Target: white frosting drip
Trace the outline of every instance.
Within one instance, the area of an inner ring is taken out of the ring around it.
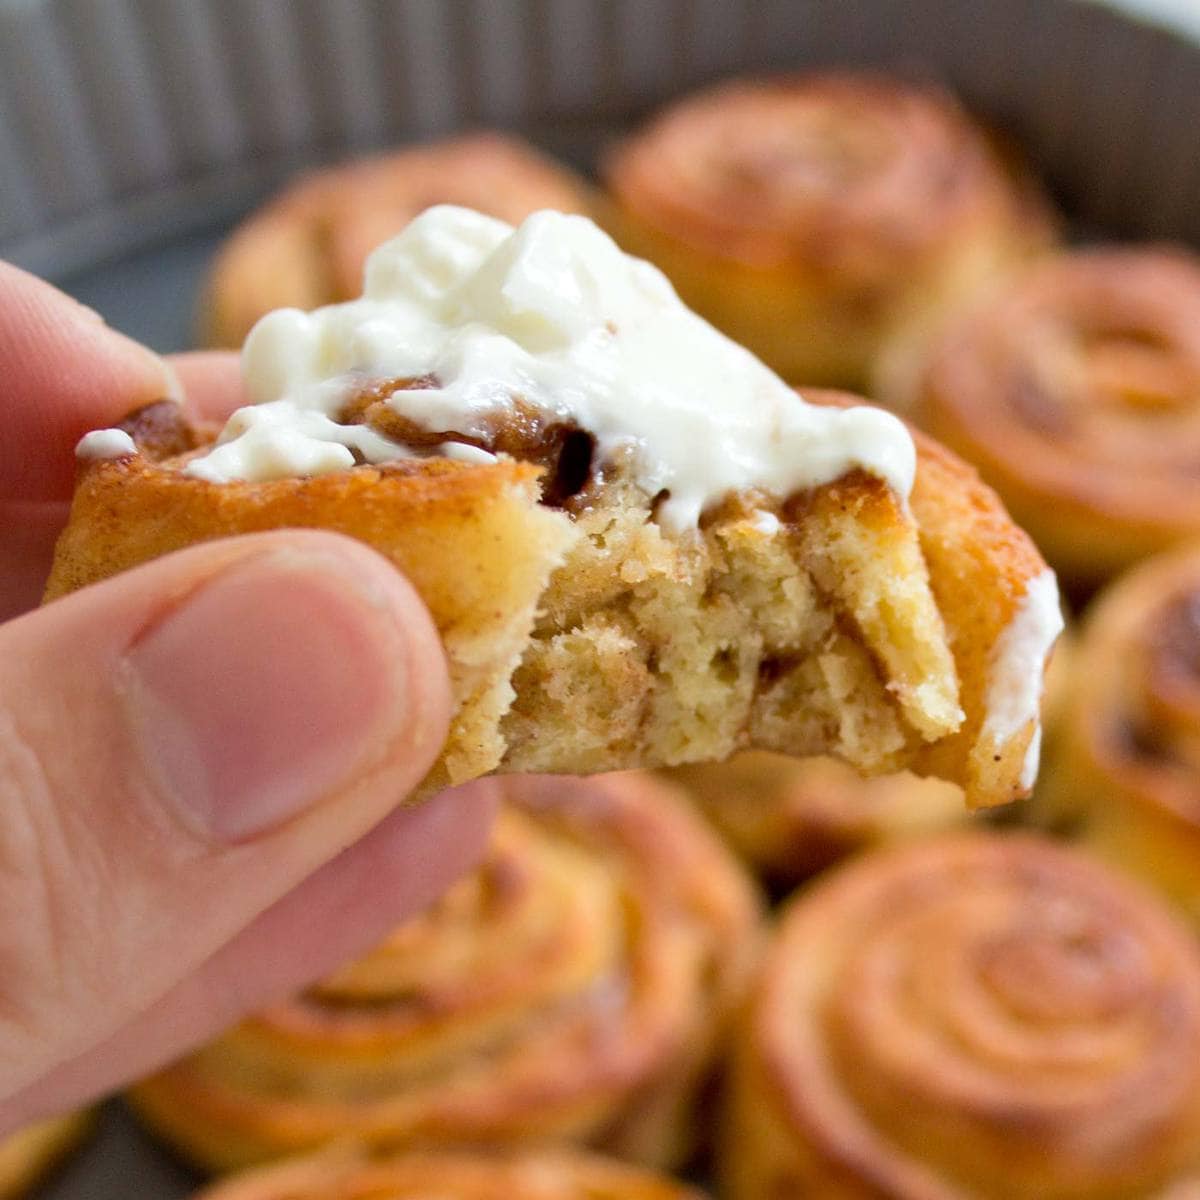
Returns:
[[[137,453],[137,447],[131,436],[123,430],[115,428],[108,428],[89,432],[80,439],[75,448],[76,457],[82,460],[102,460],[119,458]]]
[[[875,408],[831,409],[807,404],[761,363],[684,307],[660,271],[625,254],[586,218],[546,211],[532,215],[518,228],[459,207],[429,209],[368,259],[363,298],[310,313],[284,309],[268,315],[253,329],[243,351],[243,373],[254,407],[235,412],[214,449],[184,468],[191,475],[218,482],[309,475],[408,456],[411,452],[365,427],[341,426],[333,418],[358,388],[381,379],[435,376],[440,386],[396,391],[387,403],[422,429],[484,439],[516,398],[552,420],[574,423],[594,436],[601,462],[626,447],[639,485],[649,494],[670,492],[657,517],[670,530],[694,526],[703,510],[732,492],[760,490],[780,499],[861,468],[884,479],[903,498],[912,490],[915,449],[901,421]],[[478,462],[485,453],[447,443],[437,452]]]
[[[1054,571],[1047,569],[1031,580],[1012,620],[997,641],[992,654],[990,678],[985,701],[986,714],[982,734],[1000,747],[1033,721],[1038,722],[1025,757],[1021,781],[1022,787],[1031,787],[1036,779],[1041,747],[1040,706],[1043,688],[1045,659],[1064,626]]]

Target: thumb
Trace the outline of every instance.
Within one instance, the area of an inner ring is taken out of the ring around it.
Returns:
[[[73,1058],[79,1057],[147,1011],[297,885],[373,827],[421,780],[440,750],[449,717],[448,685],[440,641],[418,597],[386,561],[357,543],[330,534],[290,531],[212,543],[169,556],[0,626],[0,987],[0,1104]]]

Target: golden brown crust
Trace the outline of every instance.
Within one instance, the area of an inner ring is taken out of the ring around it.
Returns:
[[[1117,582],[1098,598],[1072,650],[1072,672],[1065,695],[1061,734],[1032,808],[1035,816],[1080,838],[1094,852],[1143,878],[1183,908],[1194,922],[1200,918],[1200,551],[1194,545],[1150,560]]]
[[[953,835],[866,856],[821,881],[788,906],[747,1012],[739,1041],[722,1167],[732,1200],[815,1195],[861,1200],[1150,1200],[1173,1183],[1197,1179],[1200,1154],[1200,956],[1191,935],[1151,898],[1082,855],[1030,836]]]
[[[672,105],[612,155],[604,172],[614,200],[607,217],[624,248],[657,262],[671,277],[685,300],[791,380],[863,387],[869,381],[871,362],[901,325],[922,325],[1049,240],[1049,218],[1026,178],[1016,175],[984,134],[946,92],[864,71],[727,82]]]
[[[202,342],[213,347],[238,347],[260,316],[279,307],[313,308],[359,295],[366,257],[375,247],[400,231],[424,209],[443,202],[471,207],[516,224],[538,208],[587,213],[591,207],[586,183],[512,136],[485,132],[420,146],[309,173],[293,183],[237,228],[219,253],[208,282],[204,304]]]
[[[932,351],[917,384],[916,420],[977,466],[1070,585],[1092,586],[1141,557],[1200,532],[1200,492],[1194,484],[1200,467],[1200,261],[1180,249],[1152,248],[1083,250],[1042,263],[952,330]]]
[[[190,452],[158,461],[149,442],[140,454],[85,464],[46,594],[50,599],[171,550],[212,538],[287,526],[318,527],[358,536],[410,576],[444,639],[457,711],[444,755],[421,789],[424,793],[495,770],[585,773],[725,758],[749,746],[802,756],[833,754],[872,774],[914,766],[961,784],[974,804],[1002,803],[1022,793],[1021,770],[1033,723],[998,748],[982,733],[995,643],[1043,563],[974,474],[935,446],[923,443],[910,512],[882,481],[858,472],[782,505],[778,527],[764,529],[751,504],[736,497],[702,523],[700,534],[669,538],[653,520],[653,500],[610,471],[603,485],[575,496],[569,514],[538,502],[542,469],[503,458],[496,465],[476,466],[430,458],[258,484],[213,484],[181,472]],[[195,432],[172,432],[161,412],[152,424],[155,442],[194,444]],[[821,404],[855,404],[854,397],[809,393]],[[135,413],[129,424],[137,441],[143,423]]]
[[[0,1139],[0,1200],[13,1200],[26,1194],[55,1164],[81,1141],[91,1126],[91,1116],[86,1111],[40,1122]]]
[[[705,815],[743,859],[775,885],[793,885],[853,854],[871,847],[957,827],[969,819],[958,788],[941,780],[920,778],[908,773],[865,779],[846,765],[830,758],[799,759],[751,751],[722,764],[700,764],[672,769],[668,777],[685,787]]]
[[[205,1191],[194,1200],[431,1200],[542,1200],[703,1200],[702,1194],[671,1179],[615,1160],[564,1150],[546,1150],[516,1154],[477,1152],[470,1154],[410,1154],[372,1160],[349,1149],[244,1173]]]
[[[423,785],[426,793],[493,769],[505,751],[496,725],[512,700],[508,681],[522,654],[538,602],[571,537],[565,518],[538,505],[537,468],[510,460],[482,468],[440,459],[409,461],[309,478],[215,485],[160,466],[147,454],[89,464],[80,476],[69,525],[61,537],[47,594],[48,599],[186,546],[222,537],[288,527],[320,528],[356,537],[387,556],[410,580],[432,613],[448,646],[452,688],[460,710],[438,765]]]
[[[758,937],[759,904],[747,877],[675,789],[648,777],[625,775],[586,781],[527,776],[505,783],[507,802],[487,861],[422,916],[403,926],[373,954],[289,1003],[278,1005],[133,1090],[136,1109],[190,1157],[208,1166],[226,1169],[354,1136],[374,1148],[580,1143],[655,1165],[679,1163],[694,1145],[696,1093],[753,963]]]
[[[968,796],[987,796],[992,804],[1019,798],[1023,790],[1019,782],[1028,736],[998,747],[983,733],[997,641],[1014,618],[1030,584],[1046,567],[1030,538],[1014,524],[996,493],[981,481],[976,471],[938,443],[910,426],[918,454],[918,470],[909,503],[919,529],[921,551],[929,572],[930,586],[942,616],[960,683],[959,700],[966,717],[957,733],[920,748],[905,766],[920,774],[964,782]],[[804,397],[815,403],[855,403],[855,396],[804,388]]]

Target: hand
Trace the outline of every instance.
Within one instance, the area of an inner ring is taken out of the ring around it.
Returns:
[[[396,809],[438,755],[451,710],[441,641],[415,592],[383,558],[349,539],[315,532],[285,531],[206,544],[172,555],[20,616],[37,601],[71,494],[76,439],[181,386],[189,404],[215,417],[239,403],[236,364],[231,356],[191,355],[165,361],[106,328],[95,315],[31,276],[0,263],[0,619],[0,714],[0,1132],[103,1093],[181,1053],[257,1007],[298,988],[373,944],[478,859],[492,814],[495,794],[486,781],[448,793],[416,808]]]

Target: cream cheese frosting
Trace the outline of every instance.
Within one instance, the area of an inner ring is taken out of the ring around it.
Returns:
[[[990,676],[985,702],[987,715],[981,732],[998,746],[1006,744],[1032,721],[1035,726],[1023,766],[1021,785],[1027,788],[1033,785],[1038,771],[1041,742],[1040,708],[1043,689],[1045,660],[1064,626],[1055,573],[1048,569],[1031,579],[1012,619],[996,643],[992,655]]]
[[[289,308],[266,315],[243,347],[243,374],[252,405],[233,414],[213,449],[186,465],[187,474],[214,482],[314,475],[418,454],[364,425],[340,424],[336,415],[357,391],[381,380],[427,380],[429,385],[395,390],[386,403],[421,430],[448,435],[434,454],[488,462],[491,454],[456,440],[454,435],[483,439],[517,400],[552,421],[568,422],[592,434],[601,462],[623,450],[639,485],[650,496],[665,495],[656,512],[660,525],[676,531],[695,525],[703,511],[731,493],[757,491],[782,499],[860,468],[885,480],[900,497],[909,496],[915,471],[915,448],[905,426],[892,415],[866,406],[845,410],[809,405],[764,365],[686,308],[658,269],[625,254],[587,218],[548,211],[535,213],[517,228],[463,207],[430,208],[368,258],[362,298],[307,313]]]
[[[76,445],[76,456],[81,459],[103,460],[122,457],[137,453],[137,448],[133,439],[126,431],[116,428],[111,428],[91,431],[83,436]]]

